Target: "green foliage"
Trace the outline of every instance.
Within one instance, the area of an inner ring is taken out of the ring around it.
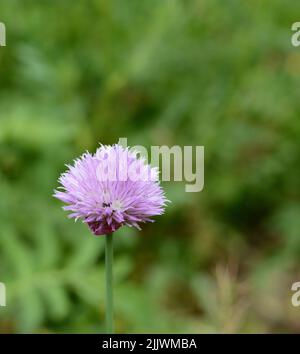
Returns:
[[[197,194],[185,193],[183,184],[165,183],[167,195],[172,202],[165,215],[152,225],[145,225],[141,233],[125,228],[117,232],[115,239],[116,307],[117,331],[125,332],[297,332],[297,310],[290,305],[290,287],[300,274],[299,202],[300,148],[299,98],[300,49],[290,46],[291,26],[300,10],[300,4],[294,1],[270,0],[249,2],[208,0],[152,0],[30,1],[10,0],[0,4],[0,20],[7,26],[7,47],[0,47],[0,280],[7,285],[7,308],[0,308],[0,332],[103,332],[104,305],[104,239],[92,237],[84,225],[70,221],[52,196],[59,175],[72,160],[87,149],[93,151],[99,143],[115,143],[119,137],[128,137],[129,145],[205,145],[205,190]]]

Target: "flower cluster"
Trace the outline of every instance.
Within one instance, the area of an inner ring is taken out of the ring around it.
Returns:
[[[167,201],[159,182],[159,174],[157,169],[150,166],[135,152],[116,144],[112,146],[100,146],[95,154],[86,153],[74,162],[74,166],[67,166],[68,170],[59,177],[60,186],[55,192],[54,196],[67,204],[63,209],[70,212],[69,217],[79,219],[86,223],[95,235],[107,234],[115,231],[124,225],[133,226],[140,229],[139,223],[151,221],[151,217],[162,214]]]

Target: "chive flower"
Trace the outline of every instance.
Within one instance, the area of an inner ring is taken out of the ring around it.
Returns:
[[[163,214],[167,200],[160,185],[158,169],[147,164],[144,158],[138,157],[137,153],[120,145],[116,144],[111,146],[100,145],[95,154],[85,153],[75,161],[73,166],[67,165],[68,169],[59,179],[61,186],[55,192],[54,196],[67,204],[63,209],[70,212],[69,217],[81,220],[88,225],[94,235],[103,235],[114,232],[122,226],[126,225],[140,229],[140,223],[152,222],[152,216]]]

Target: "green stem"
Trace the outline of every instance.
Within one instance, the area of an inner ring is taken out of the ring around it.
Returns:
[[[113,313],[113,234],[106,234],[105,260],[106,282],[106,330],[108,334],[113,334],[114,332]]]

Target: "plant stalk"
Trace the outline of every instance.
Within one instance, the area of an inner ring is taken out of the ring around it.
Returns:
[[[106,235],[105,254],[105,262],[106,284],[106,330],[107,334],[113,334],[114,332],[113,308],[113,233]]]

